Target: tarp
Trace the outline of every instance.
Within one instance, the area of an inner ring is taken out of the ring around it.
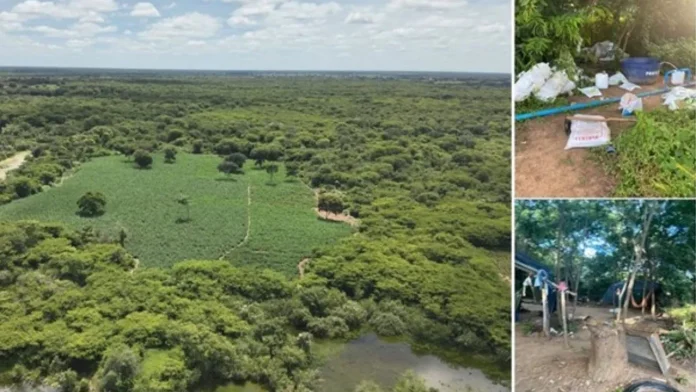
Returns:
[[[618,302],[618,298],[616,295],[616,289],[621,290],[625,282],[621,281],[613,284],[607,289],[600,303],[606,305],[616,306]],[[655,286],[655,292],[657,297],[660,291],[660,285],[656,283],[651,282],[639,281],[635,281],[633,291],[634,299],[638,302],[642,301],[643,287],[647,285],[647,293],[649,293],[653,286]]]
[[[526,272],[530,270],[538,271],[542,270],[546,272],[548,281],[554,282],[553,274],[550,268],[534,259],[530,256],[522,252],[515,251],[515,259],[516,269],[522,270]],[[548,302],[548,309],[552,314],[556,309],[556,300],[557,300],[555,288],[549,285]]]

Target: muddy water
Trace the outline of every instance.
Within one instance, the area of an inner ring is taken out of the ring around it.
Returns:
[[[423,379],[428,387],[435,388],[441,392],[510,392],[509,388],[497,384],[487,378],[481,370],[450,365],[437,357],[430,355],[415,355],[408,344],[403,342],[394,343],[383,341],[374,334],[367,334],[346,344],[340,353],[328,359],[325,364],[320,370],[321,377],[324,381],[318,391],[323,392],[353,392],[357,384],[362,380],[371,380],[379,384],[384,388],[389,388],[393,386],[400,375],[410,369]]]

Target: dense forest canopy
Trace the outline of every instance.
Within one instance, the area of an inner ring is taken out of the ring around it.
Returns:
[[[138,76],[61,74],[40,76],[14,73],[0,79],[0,160],[23,151],[32,151],[26,163],[0,183],[0,204],[13,203],[67,180],[84,162],[108,155],[152,154],[175,148],[176,164],[182,154],[241,154],[267,168],[280,163],[313,189],[342,194],[347,212],[361,222],[356,233],[333,245],[315,249],[302,281],[274,271],[234,266],[225,261],[183,261],[170,269],[134,268],[134,259],[115,239],[88,229],[44,222],[4,223],[0,232],[0,337],[0,355],[13,382],[43,380],[77,384],[90,382],[106,391],[185,391],[205,381],[255,381],[275,391],[311,391],[318,385],[312,338],[345,338],[367,328],[385,336],[405,336],[415,342],[470,355],[482,355],[499,364],[499,378],[509,367],[510,331],[509,289],[505,279],[509,274],[510,212],[509,81],[481,76],[400,78],[235,76],[210,75]]]

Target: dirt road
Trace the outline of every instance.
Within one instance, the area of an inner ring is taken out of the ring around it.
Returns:
[[[30,151],[24,151],[14,155],[6,160],[0,161],[0,181],[4,181],[7,175],[7,173],[20,167],[31,153]]]
[[[611,196],[615,187],[615,180],[606,174],[601,166],[592,160],[588,149],[580,149],[564,150],[567,140],[564,128],[564,117],[577,113],[599,115],[607,117],[621,117],[617,103],[590,109],[520,122],[516,122],[515,153],[515,196],[528,198],[537,197],[606,197]],[[661,95],[643,98],[643,110],[653,110],[662,104]],[[631,126],[631,124],[609,122],[609,126],[612,132],[612,139]],[[603,91],[604,97],[621,97],[626,91],[616,87],[612,87]],[[585,102],[591,100],[583,96],[570,98],[570,102]],[[643,92],[658,89],[661,85],[644,86],[639,92]]]

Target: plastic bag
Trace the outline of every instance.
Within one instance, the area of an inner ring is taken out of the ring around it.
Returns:
[[[571,131],[566,145],[565,150],[576,148],[587,148],[601,146],[610,143],[611,133],[606,122],[602,121],[585,121],[574,119],[571,123]],[[581,115],[576,115],[575,118],[580,118],[584,117],[590,119],[595,119],[602,120],[605,118],[601,116]]]
[[[558,95],[562,94],[564,90],[568,88],[568,82],[570,82],[565,72],[566,71],[558,71],[553,73],[553,76],[545,82],[545,83],[534,95],[540,100],[544,102],[549,102],[555,100]]]
[[[627,78],[620,72],[618,72],[610,77],[609,78],[609,85],[614,86],[620,85],[620,84],[628,82]]]
[[[632,114],[637,111],[642,111],[643,109],[642,103],[642,99],[631,93],[627,93],[622,96],[619,106],[619,109],[621,109],[623,115],[628,115]]]
[[[596,58],[600,61],[611,61],[615,59],[615,44],[610,41],[602,41],[604,42],[599,42],[588,49],[594,56]]]
[[[521,73],[514,87],[515,89],[515,101],[519,102],[523,101],[543,87],[546,82],[551,76],[552,72],[550,67],[546,62],[537,64],[529,70]]]
[[[665,100],[663,104],[667,106],[671,110],[675,110],[679,109],[678,101],[691,100],[696,99],[696,89],[689,89],[682,87],[675,87],[661,97]]]

